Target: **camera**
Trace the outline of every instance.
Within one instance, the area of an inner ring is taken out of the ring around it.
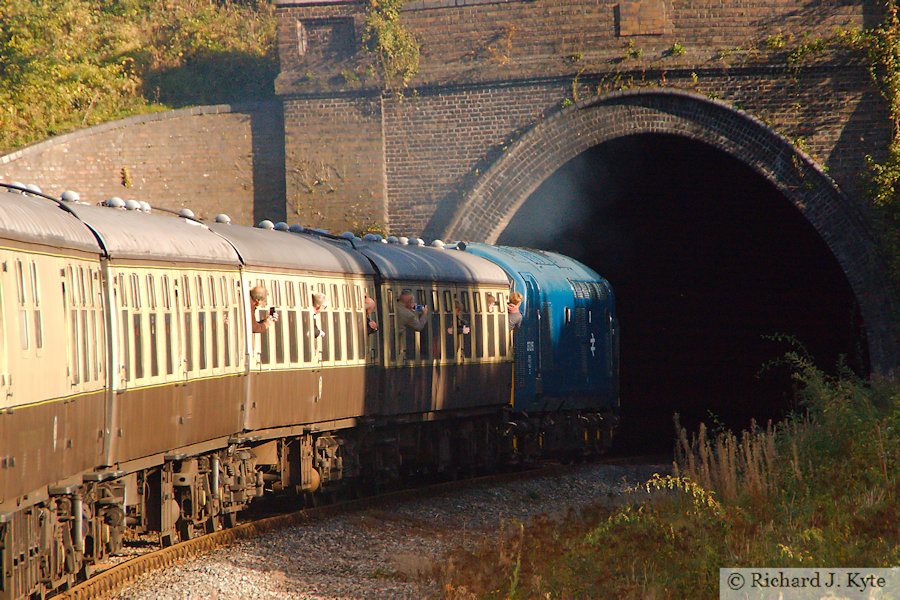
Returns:
[[[271,307],[269,307],[269,314],[270,316],[274,316],[276,312],[276,308],[273,306]]]
[[[417,305],[414,306],[414,310],[419,311],[423,310],[425,307],[422,305],[417,304]]]

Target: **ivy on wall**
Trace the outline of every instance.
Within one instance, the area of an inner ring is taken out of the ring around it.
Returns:
[[[880,235],[886,250],[890,276],[900,288],[900,24],[898,20],[896,0],[886,0],[887,17],[881,25],[866,33],[862,41],[868,54],[871,73],[889,107],[892,124],[892,137],[886,156],[882,162],[876,162],[872,157],[867,156],[869,167],[868,188],[873,204],[881,211],[883,219]]]
[[[419,65],[419,45],[417,39],[400,23],[400,14],[405,0],[369,0],[365,18],[365,41],[369,49],[373,53],[380,68],[387,88],[396,90],[403,88],[418,71]]]

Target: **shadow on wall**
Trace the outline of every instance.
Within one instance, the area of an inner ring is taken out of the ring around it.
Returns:
[[[283,106],[276,101],[273,105],[273,110],[268,112],[258,111],[251,113],[251,144],[253,156],[253,206],[254,224],[268,218],[274,222],[287,220],[284,129]]]
[[[144,78],[144,95],[149,100],[177,108],[181,107],[275,99],[274,81],[279,71],[278,59],[273,50],[269,55],[262,57],[239,52],[208,52],[185,58],[184,63],[178,67],[153,71]]]

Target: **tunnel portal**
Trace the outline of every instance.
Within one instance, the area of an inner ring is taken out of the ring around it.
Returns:
[[[621,328],[622,426],[618,441],[622,450],[671,449],[673,413],[680,412],[682,423],[692,429],[701,421],[737,428],[780,418],[796,406],[789,370],[778,362],[787,351],[802,348],[825,370],[834,370],[839,361],[864,374],[869,363],[859,308],[847,278],[828,246],[795,206],[770,182],[729,154],[703,143],[676,135],[644,134],[617,138],[590,148],[559,168],[530,195],[500,235],[497,243],[557,250],[584,262],[610,281],[615,291]]]

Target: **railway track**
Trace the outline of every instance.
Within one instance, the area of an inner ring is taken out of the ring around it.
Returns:
[[[233,544],[239,541],[253,539],[270,532],[376,508],[380,509],[407,501],[432,498],[458,491],[489,487],[547,477],[564,477],[579,466],[548,462],[535,467],[465,479],[447,481],[371,495],[360,498],[341,500],[333,503],[275,514],[270,514],[276,507],[264,513],[249,511],[251,519],[234,527],[211,533],[139,555],[113,566],[101,566],[89,579],[54,597],[55,599],[90,600],[107,598],[144,575]],[[672,458],[657,455],[597,459],[592,462],[602,465],[626,465],[663,464]]]

